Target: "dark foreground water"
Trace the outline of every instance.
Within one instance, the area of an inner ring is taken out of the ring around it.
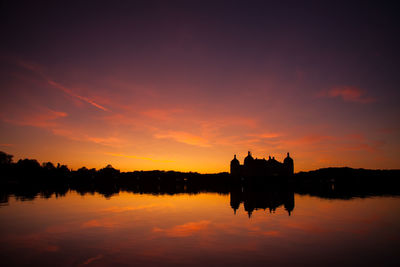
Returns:
[[[348,200],[337,199],[331,200],[296,194],[284,196],[264,196],[238,193],[224,194],[210,193],[163,195],[140,194],[123,192],[108,198],[96,193],[82,196],[71,190],[65,196],[45,198],[38,197],[28,201],[22,201],[12,196],[0,206],[0,261],[2,266],[17,265],[83,266],[148,265],[158,266],[163,265],[239,266],[258,265],[324,265],[346,266],[365,265],[377,266],[388,265],[400,265],[400,197],[388,197],[355,198]]]

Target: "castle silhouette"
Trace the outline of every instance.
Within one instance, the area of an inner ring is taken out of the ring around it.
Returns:
[[[267,161],[265,158],[261,159],[253,158],[250,151],[248,151],[248,154],[244,160],[244,164],[242,166],[239,161],[234,154],[234,158],[230,164],[230,173],[235,176],[246,177],[263,177],[290,176],[294,174],[294,163],[292,159],[287,152],[287,156],[282,163],[278,161],[273,157],[269,156],[269,158]]]

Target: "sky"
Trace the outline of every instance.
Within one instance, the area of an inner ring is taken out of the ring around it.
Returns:
[[[400,81],[399,68],[400,26],[397,9],[386,1],[216,1],[2,1],[0,11],[0,150],[13,155],[15,161],[21,158],[33,158],[41,162],[62,163],[75,170],[81,167],[101,168],[109,164],[122,171],[143,170],[170,170],[209,173],[228,171],[230,161],[235,153],[241,163],[249,150],[257,159],[273,156],[282,162],[288,151],[294,160],[295,172],[334,166],[376,169],[400,169]]]

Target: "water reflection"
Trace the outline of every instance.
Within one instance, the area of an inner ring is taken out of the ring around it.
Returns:
[[[204,192],[217,193],[221,195],[230,195],[230,205],[235,215],[242,203],[250,219],[254,210],[267,210],[273,214],[278,207],[283,206],[290,216],[294,208],[294,192],[291,186],[285,185],[269,184],[257,187],[240,184],[231,184],[229,189],[219,192],[214,192],[211,190],[197,191],[189,191],[187,185],[176,185],[174,190],[169,189],[162,192],[160,185],[156,185],[154,189],[150,186],[137,185],[127,190],[122,190],[112,194],[103,190],[96,191],[72,190],[73,189],[62,188],[61,191],[41,190],[38,188],[20,187],[17,191],[9,192],[2,192],[1,195],[0,205],[8,205],[9,197],[12,196],[19,201],[33,201],[38,197],[48,199],[53,198],[64,197],[70,191],[74,191],[83,196],[87,194],[93,194],[97,193],[103,195],[106,199],[123,192],[129,192],[142,194],[161,195],[187,194],[192,195],[198,194]]]
[[[265,210],[268,209],[270,213],[274,213],[277,208],[283,205],[289,216],[290,216],[294,208],[294,192],[287,187],[280,187],[274,186],[255,190],[255,188],[250,189],[242,186],[236,186],[238,187],[233,187],[230,193],[230,203],[235,215],[242,202],[244,206],[244,209],[247,213],[250,219],[253,211],[261,209]]]
[[[89,194],[93,195],[97,193],[103,196],[107,199],[122,192],[128,192],[141,194],[162,195],[167,195],[186,194],[193,195],[206,192],[224,195],[229,195],[230,199],[229,203],[235,215],[241,204],[250,219],[255,210],[263,210],[272,214],[282,205],[290,217],[295,207],[295,193],[305,195],[317,196],[321,198],[336,199],[351,199],[357,197],[384,196],[387,195],[391,196],[398,195],[397,189],[392,186],[383,184],[372,186],[358,186],[353,183],[334,182],[328,179],[328,182],[308,183],[298,183],[295,181],[289,181],[278,183],[268,183],[257,181],[233,181],[221,183],[203,182],[199,182],[195,180],[179,179],[159,180],[161,179],[145,180],[146,181],[137,179],[124,184],[114,183],[88,183],[69,184],[65,183],[43,184],[24,183],[20,184],[8,184],[0,190],[0,207],[8,205],[10,195],[21,201],[31,201],[38,197],[48,199],[53,198],[64,197],[68,192],[73,191],[83,196]]]
[[[0,208],[0,230],[2,237],[0,241],[0,259],[5,266],[27,264],[69,266],[94,265],[100,266],[117,265],[165,266],[178,265],[189,265],[202,266],[211,264],[235,266],[252,265],[337,265],[344,261],[351,265],[369,264],[376,265],[400,263],[395,248],[399,246],[400,218],[399,214],[400,199],[389,197],[346,200],[330,200],[296,194],[286,185],[269,185],[264,187],[239,184],[230,188],[227,193],[164,193],[150,194],[121,191],[107,198],[98,193],[87,193],[83,196],[75,191],[68,191],[64,196],[43,194],[29,201],[22,197],[8,196],[8,205]],[[297,210],[293,210],[295,197]],[[293,212],[295,216],[287,215]]]

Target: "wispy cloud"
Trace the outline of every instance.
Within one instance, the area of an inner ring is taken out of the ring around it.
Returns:
[[[154,203],[153,204],[134,206],[125,206],[123,207],[115,206],[103,209],[104,212],[109,213],[120,213],[130,211],[146,210],[161,209],[170,208],[174,206],[170,203]]]
[[[92,257],[88,259],[84,262],[83,261],[82,265],[87,265],[93,262],[94,261],[99,260],[103,258],[103,256],[104,255],[100,254],[94,257]]]
[[[23,126],[30,126],[45,129],[58,136],[64,137],[71,140],[78,141],[88,142],[102,145],[117,148],[121,147],[125,142],[120,138],[115,136],[99,135],[92,135],[87,130],[80,128],[68,126],[64,120],[61,119],[68,117],[67,112],[57,111],[44,107],[40,107],[36,106],[34,107],[28,107],[24,110],[22,109],[8,114],[0,113],[0,120],[11,124]],[[11,144],[0,144],[0,146],[8,147],[13,145]]]
[[[4,143],[2,144],[0,144],[0,147],[10,147],[14,146],[14,144]]]
[[[171,228],[165,229],[163,229],[156,227],[152,231],[156,233],[161,233],[171,237],[186,237],[194,235],[194,234],[203,230],[206,230],[209,226],[211,222],[207,220],[201,220],[203,221],[195,222],[191,222],[180,225],[175,226]]]
[[[25,69],[40,75],[44,77],[43,70],[43,68],[39,65],[34,63],[21,60],[17,60],[16,64],[23,68],[25,68]]]
[[[344,151],[366,151],[371,153],[375,153],[380,152],[383,145],[385,145],[385,142],[381,141],[369,141],[369,143],[365,142],[357,142],[349,144],[345,144],[339,147],[338,149]]]
[[[330,151],[330,153],[342,151],[363,151],[373,153],[379,152],[386,142],[368,139],[365,135],[358,133],[352,133],[354,134],[336,135],[310,134],[298,138],[290,139],[282,139],[277,141],[277,147],[281,149],[290,148],[296,150],[303,150],[326,151]]]
[[[69,89],[65,87],[58,83],[51,80],[46,81],[52,86],[61,90],[67,94],[73,97],[88,103],[99,109],[100,109],[104,111],[108,111],[108,109],[101,105],[86,97],[78,95]]]
[[[168,131],[165,133],[160,133],[154,134],[154,137],[160,139],[171,139],[176,141],[179,142],[191,145],[203,147],[211,147],[211,146],[206,139],[200,136],[194,135],[193,134],[181,131]]]
[[[174,115],[181,113],[185,112],[184,111],[183,109],[173,108],[171,109],[151,109],[141,112],[141,114],[146,115],[144,116],[159,120],[168,120],[172,119]]]
[[[357,87],[353,86],[342,86],[338,87],[335,87],[327,91],[323,91],[318,94],[319,97],[334,98],[340,98],[344,101],[348,102],[367,103],[371,103],[376,101],[376,99],[371,97],[366,96],[364,91],[361,89]]]
[[[115,147],[121,147],[124,142],[122,139],[115,137],[108,137],[92,136],[88,134],[82,133],[78,131],[65,128],[66,127],[57,126],[59,127],[54,127],[50,129],[53,133],[53,134],[57,135],[76,141],[81,141],[94,143],[106,146]]]
[[[114,153],[106,153],[104,154],[109,155],[117,157],[121,157],[133,159],[136,159],[149,161],[163,163],[170,163],[175,161],[169,160],[161,160],[152,158],[137,156],[133,155],[129,155]]]
[[[0,118],[4,121],[10,123],[19,125],[39,127],[45,128],[56,125],[55,121],[60,118],[67,117],[68,115],[67,113],[59,111],[55,111],[44,107],[39,107],[34,110],[20,114],[15,118],[7,116],[6,118],[3,114]]]
[[[81,224],[81,228],[87,229],[88,228],[113,228],[119,225],[119,223],[111,219],[105,218],[107,219],[101,219],[97,220],[95,219],[84,222]]]
[[[46,75],[41,66],[33,63],[20,60],[16,63],[23,68],[30,71],[35,74],[40,76],[43,79],[50,85],[56,88],[61,90],[68,95],[74,98],[85,102],[95,107],[104,111],[108,111],[109,110],[105,107],[97,103],[93,100],[87,97],[83,96],[80,95],[74,92],[70,89],[56,82],[50,78]]]
[[[331,142],[336,140],[339,138],[332,136],[328,135],[312,134],[308,134],[310,135],[306,135],[297,139],[291,140],[287,142],[297,145],[308,145],[319,144],[322,142]]]
[[[248,134],[247,136],[260,138],[261,139],[270,139],[277,138],[282,136],[282,134],[276,133],[261,133],[257,134]]]

